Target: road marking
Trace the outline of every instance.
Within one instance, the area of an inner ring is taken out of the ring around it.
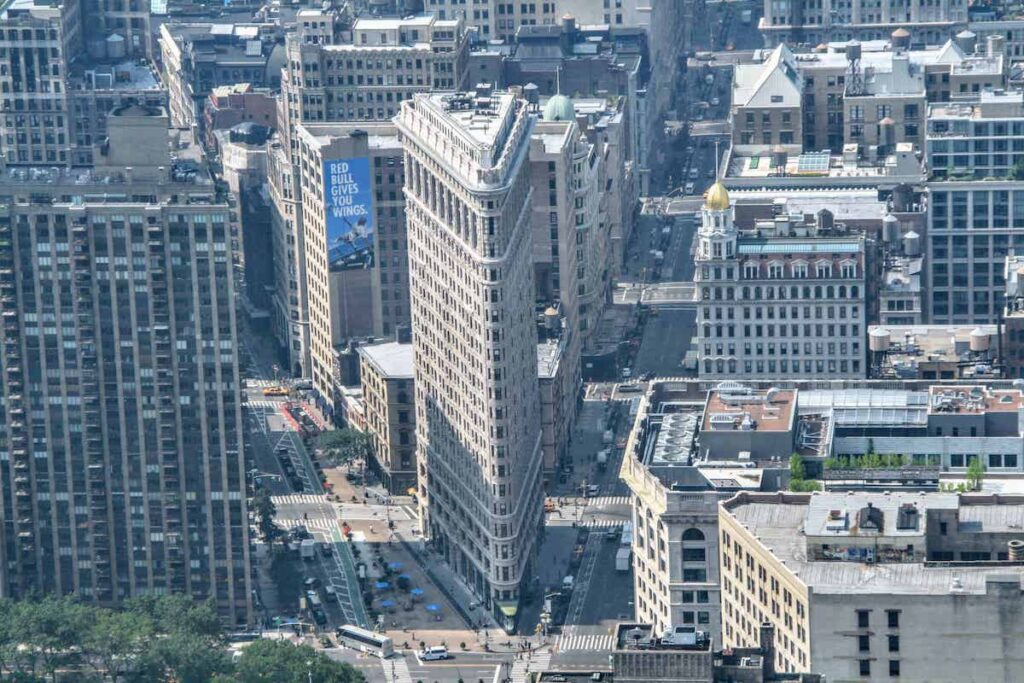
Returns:
[[[244,404],[251,410],[259,409],[264,411],[268,410],[277,411],[283,403],[267,400],[250,400]]]
[[[588,537],[577,575],[575,584],[567,611],[566,624],[579,624],[586,601],[586,597],[599,553],[601,542],[601,534],[590,533]]]
[[[576,650],[601,651],[609,651],[614,649],[615,643],[615,636],[606,634],[563,634],[558,637],[556,644],[559,651]]]
[[[412,683],[412,677],[405,657],[397,655],[387,660],[381,660],[381,663],[387,683]]]
[[[322,503],[326,500],[323,495],[309,494],[287,494],[289,495],[272,496],[271,499],[275,506],[286,505],[314,505]]]

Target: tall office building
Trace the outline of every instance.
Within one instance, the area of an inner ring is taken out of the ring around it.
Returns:
[[[170,157],[167,115],[165,110],[128,105],[107,116],[108,141],[96,150],[97,167],[90,170],[16,169],[0,178],[0,571],[0,596],[22,597],[38,592],[70,593],[108,605],[136,595],[182,592],[200,599],[215,598],[226,623],[249,623],[252,603],[233,282],[227,208],[210,177],[197,170],[196,160]]]
[[[424,531],[454,570],[509,629],[513,628],[525,580],[530,579],[542,511],[540,426],[532,254],[531,197],[528,156],[533,120],[526,103],[511,94],[480,89],[476,94],[418,95],[404,104],[397,120],[404,146],[415,379],[419,497]]]

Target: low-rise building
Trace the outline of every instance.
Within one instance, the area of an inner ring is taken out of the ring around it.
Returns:
[[[384,487],[393,495],[404,495],[409,488],[414,488],[416,481],[415,452],[415,421],[413,355],[412,344],[396,342],[358,346],[361,361],[360,374],[363,396],[366,429],[372,440],[372,456],[371,469],[379,476]]]
[[[942,380],[962,380],[985,381],[1002,377],[1001,366],[998,358],[999,334],[997,325],[961,326],[885,325],[869,327],[870,377],[880,379],[884,378]]]
[[[735,211],[726,188],[718,182],[708,190],[698,233],[695,270],[700,374],[703,380],[755,376],[768,378],[817,377],[862,377],[866,374],[865,353],[861,340],[867,319],[865,238],[845,230],[827,210],[821,212],[810,226],[793,224],[788,215],[756,225],[756,230],[740,232],[735,225]]]
[[[815,670],[830,680],[893,680],[961,681],[965,680],[1014,681],[1024,665],[1024,614],[1021,610],[1022,548],[1018,520],[1024,513],[1024,499],[1003,496],[908,493],[768,494],[742,492],[721,505],[719,514],[724,646],[753,647],[760,643],[760,625],[766,621],[775,627],[775,667],[781,671]]]

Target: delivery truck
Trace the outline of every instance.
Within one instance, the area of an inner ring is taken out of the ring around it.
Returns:
[[[616,571],[621,572],[628,572],[630,568],[631,551],[629,547],[621,547],[616,554]]]

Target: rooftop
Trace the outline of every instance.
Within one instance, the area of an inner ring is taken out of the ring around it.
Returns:
[[[726,185],[733,189],[729,181],[735,179],[747,179],[786,178],[794,181],[807,180],[827,180],[838,186],[885,177],[901,175],[911,176],[922,175],[921,163],[916,157],[912,143],[897,143],[897,154],[875,161],[847,154],[834,154],[828,149],[815,152],[787,153],[781,163],[776,163],[769,151],[747,153],[735,148],[728,157],[726,176]],[[749,151],[749,145],[743,148]]]
[[[538,376],[542,379],[550,379],[556,376],[558,368],[564,348],[564,337],[560,339],[552,339],[539,342],[537,346],[538,360]]]
[[[358,347],[359,354],[372,364],[377,372],[388,379],[412,379],[414,375],[414,359],[413,344],[409,343],[388,342],[380,344],[366,345]]]
[[[929,413],[958,414],[982,414],[986,412],[1016,412],[1022,407],[1022,394],[1020,390],[994,390],[985,386],[968,386],[946,387],[937,385],[929,387]]]
[[[797,396],[796,390],[785,390],[771,389],[762,392],[745,386],[733,383],[723,383],[708,393],[701,430],[726,431],[787,431],[792,428]]]
[[[751,534],[800,581],[819,594],[860,595],[873,594],[926,595],[945,595],[953,593],[984,594],[989,581],[1011,581],[1019,586],[1024,569],[1020,564],[1001,563],[988,565],[911,562],[868,562],[808,559],[806,530],[822,531],[822,524],[833,510],[846,510],[855,515],[869,502],[883,510],[893,508],[897,504],[914,503],[922,516],[929,507],[957,507],[956,494],[935,493],[819,494],[758,494],[742,492],[723,504],[722,514],[731,516]],[[1024,503],[999,506],[1018,510],[996,513],[986,510],[976,514],[995,517],[990,523],[996,525],[1000,517],[1009,520],[1024,514]],[[959,502],[961,517],[970,506],[965,504],[966,497],[960,497]],[[896,514],[886,515],[883,511],[882,523],[887,528],[891,517],[895,523]]]
[[[859,242],[841,238],[817,238],[813,241],[797,238],[775,238],[769,239],[744,237],[739,240],[736,252],[740,255],[780,254],[857,254],[863,251],[863,244]]]

